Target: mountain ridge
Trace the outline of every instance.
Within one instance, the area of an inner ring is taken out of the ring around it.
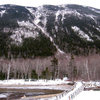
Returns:
[[[48,38],[51,43],[58,51],[67,53],[71,53],[77,55],[81,55],[79,54],[85,55],[89,54],[91,52],[95,52],[99,53],[100,45],[99,47],[100,39],[100,10],[90,7],[86,7],[79,5],[62,5],[58,6],[48,5],[40,6],[36,8],[37,7],[28,7],[13,5],[1,5],[0,8],[0,16],[1,14],[0,21],[1,25],[0,26],[0,31],[1,35],[5,35],[4,34],[9,35],[7,36],[10,40],[9,44],[13,44],[17,45],[17,46],[21,44],[25,38],[29,38],[31,37],[34,39],[38,38],[41,34]],[[8,46],[6,49],[9,48]]]

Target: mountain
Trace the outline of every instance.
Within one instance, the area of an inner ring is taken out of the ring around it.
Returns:
[[[8,57],[12,55],[15,57],[26,57],[24,58],[31,57],[35,57],[39,56],[44,57],[53,55],[58,51],[61,53],[70,53],[76,55],[87,55],[91,53],[99,53],[100,51],[100,10],[90,7],[86,7],[79,5],[61,5],[57,6],[49,5],[44,5],[36,8],[34,7],[28,7],[13,5],[1,5],[0,8],[0,56],[4,56]]]

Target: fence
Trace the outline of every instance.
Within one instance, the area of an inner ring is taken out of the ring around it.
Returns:
[[[59,100],[63,98],[64,96],[66,99],[67,100],[73,100],[73,98],[75,98],[78,94],[84,90],[84,85],[80,82],[81,83],[76,83],[69,91],[65,90],[65,91],[59,94],[54,97],[53,97],[46,99],[42,99],[45,100]]]

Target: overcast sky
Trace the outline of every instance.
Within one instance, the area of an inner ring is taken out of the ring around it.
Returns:
[[[30,6],[35,7],[40,6],[46,4],[56,5],[67,4],[77,4],[82,5],[89,6],[93,7],[98,8],[100,9],[100,0],[0,0],[0,5],[5,4],[13,4],[26,6]]]

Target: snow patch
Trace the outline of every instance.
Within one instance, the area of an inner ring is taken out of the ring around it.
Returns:
[[[21,43],[22,41],[22,37],[26,38],[31,37],[35,38],[39,36],[39,34],[36,30],[36,26],[32,23],[31,23],[28,21],[17,21],[19,26],[21,27],[19,28],[17,28],[13,30],[13,33],[15,34],[11,35],[11,37],[15,42],[16,43]]]
[[[26,7],[27,10],[32,14],[33,13],[34,15],[35,10],[34,12],[33,8]]]
[[[5,6],[1,5],[0,4],[0,8],[5,8]]]
[[[80,28],[76,26],[75,26],[70,27],[74,30],[75,33],[76,31],[78,35],[82,38],[86,39],[88,41],[92,41],[94,40],[90,39],[90,37],[81,30],[80,29]]]
[[[58,17],[61,13],[60,9],[59,11],[56,12],[56,21],[58,21]],[[63,17],[63,14],[62,15]]]
[[[7,33],[10,32],[11,29],[6,27],[4,27],[3,30],[3,32]]]
[[[66,53],[57,47],[58,51],[62,54]]]
[[[30,29],[34,28],[34,27],[33,23],[31,23],[28,21],[17,21],[17,22],[19,26],[23,26]]]
[[[16,42],[21,43],[22,41],[22,36],[25,38],[31,37],[35,38],[39,36],[39,33],[36,31],[32,32],[34,31],[24,28],[17,28],[12,32],[15,34],[11,35],[11,38]]]
[[[41,21],[40,20],[39,18],[35,18],[34,22],[37,24]]]
[[[100,28],[96,28],[99,32],[100,32]]]
[[[7,10],[4,10],[0,11],[1,18],[3,15],[6,11]]]
[[[57,33],[58,31],[58,26],[55,26],[55,29]]]
[[[78,16],[79,19],[83,18],[82,17],[82,15],[78,12],[75,10],[71,10],[67,8],[68,9],[62,10],[58,10],[55,15],[56,15],[56,21],[58,21],[58,16],[61,15],[62,15],[62,20],[61,18],[62,22],[65,18],[65,15],[69,15]]]
[[[7,98],[7,96],[3,94],[0,94],[0,98]]]

